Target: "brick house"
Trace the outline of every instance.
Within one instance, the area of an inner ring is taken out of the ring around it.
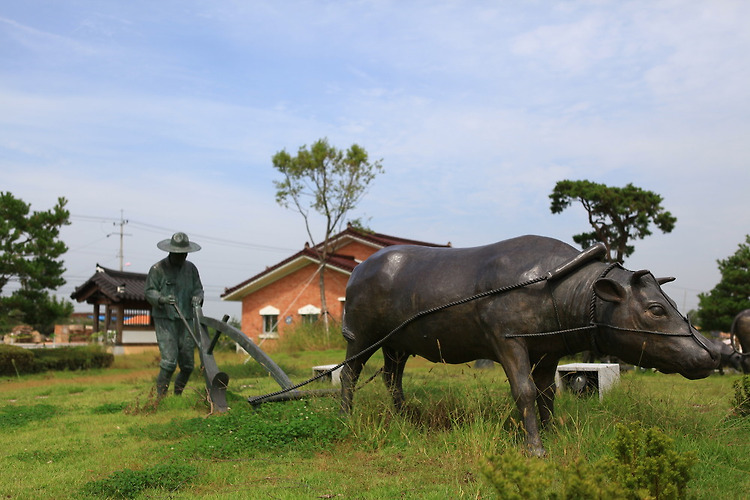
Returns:
[[[260,273],[228,289],[220,296],[224,300],[242,302],[241,330],[255,342],[267,339],[275,339],[283,335],[284,330],[306,321],[317,321],[321,312],[319,280],[319,264],[316,251],[306,244],[302,250]],[[326,301],[330,317],[338,323],[342,317],[346,285],[352,271],[358,264],[377,251],[385,247],[398,244],[405,244],[436,247],[449,247],[450,243],[442,245],[412,240],[361,230],[348,226],[345,230],[330,238],[331,251],[324,271]]]

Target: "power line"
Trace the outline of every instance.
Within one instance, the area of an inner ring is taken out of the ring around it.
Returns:
[[[216,243],[226,246],[274,252],[293,252],[297,250],[286,247],[281,247],[251,243],[201,234],[192,233],[191,237],[199,238],[206,241],[210,241]],[[178,231],[176,229],[128,219],[125,223],[143,230],[159,234],[174,233]],[[110,222],[114,224],[122,223],[123,219],[118,219],[77,214],[70,217],[73,219],[79,219],[94,222]]]

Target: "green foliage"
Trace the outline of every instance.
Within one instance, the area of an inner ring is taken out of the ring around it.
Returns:
[[[339,150],[328,143],[327,139],[319,139],[309,148],[302,146],[294,158],[283,149],[272,157],[273,166],[285,177],[282,181],[274,181],[277,202],[287,208],[292,204],[307,219],[310,208],[326,217],[328,234],[338,225],[347,212],[355,207],[365,193],[369,184],[382,169],[381,161],[370,162],[366,151],[355,143],[346,151]]]
[[[33,373],[35,365],[34,362],[34,355],[32,351],[21,347],[8,344],[0,344],[0,375],[17,375],[29,373]]]
[[[165,424],[155,424],[132,430],[138,434],[142,433],[152,439],[180,441],[179,448],[188,455],[211,458],[229,458],[252,455],[259,452],[270,451],[279,452],[293,450],[300,452],[322,451],[346,435],[345,427],[337,416],[337,408],[311,408],[306,401],[292,401],[263,405],[254,411],[247,405],[237,407],[226,413],[208,418],[197,418]]]
[[[732,410],[734,414],[740,417],[746,417],[750,416],[750,376],[743,376],[741,379],[737,380],[733,383],[734,395],[732,402]]]
[[[281,352],[291,353],[298,352],[318,351],[332,349],[345,349],[346,345],[345,339],[340,335],[331,335],[326,332],[325,325],[320,321],[312,323],[305,323],[299,324],[289,329],[284,330],[284,334],[279,338],[277,350]]]
[[[0,430],[8,430],[13,429],[34,423],[42,423],[49,420],[58,413],[55,406],[43,404],[37,405],[10,405],[0,408]]]
[[[508,499],[638,499],[669,500],[686,498],[686,487],[690,477],[690,470],[697,461],[695,452],[678,453],[673,448],[673,441],[655,427],[644,431],[639,422],[633,422],[628,426],[618,424],[616,437],[612,444],[612,455],[590,464],[579,459],[570,465],[557,464],[523,455],[514,449],[506,450],[503,454],[490,456],[482,471],[502,497]]]
[[[73,371],[88,369],[107,368],[113,365],[114,358],[113,354],[107,352],[100,346],[94,345],[88,346],[66,347],[47,349],[26,349],[11,345],[0,344],[0,375],[12,375],[34,373],[57,370],[69,370]]]
[[[617,436],[613,444],[614,457],[603,461],[603,465],[609,472],[609,476],[627,491],[632,493],[634,498],[648,498],[668,500],[685,498],[686,487],[690,477],[690,470],[698,460],[694,451],[679,453],[673,449],[673,440],[655,427],[643,430],[638,421],[628,426],[621,424],[617,425]]]
[[[745,242],[740,244],[736,252],[732,255],[722,260],[717,260],[718,266],[721,276],[719,283],[708,293],[699,293],[699,310],[700,326],[706,330],[712,330],[729,331],[736,314],[745,309],[750,308],[750,235],[746,235]]]
[[[193,481],[198,475],[198,470],[191,465],[171,464],[161,464],[140,470],[126,469],[114,472],[108,477],[86,483],[81,490],[81,494],[95,497],[116,498],[135,498],[145,491],[151,489],[169,492],[175,492]]]
[[[558,182],[549,197],[552,201],[550,209],[553,214],[561,213],[576,200],[580,201],[588,213],[588,220],[594,231],[573,235],[573,240],[584,249],[600,241],[606,245],[609,261],[621,263],[634,252],[634,246],[628,243],[634,239],[642,239],[652,234],[649,226],[653,224],[664,233],[670,233],[674,228],[677,219],[661,206],[663,198],[657,194],[634,186],[630,183],[623,188],[613,187],[584,180],[578,181],[564,180]]]
[[[14,197],[10,192],[0,192],[0,294],[11,279],[19,282],[21,287],[8,296],[0,298],[0,326],[6,329],[16,323],[26,323],[43,333],[51,333],[55,320],[70,314],[74,308],[71,303],[50,297],[48,290],[55,290],[65,283],[62,276],[65,270],[61,256],[67,251],[67,247],[59,238],[60,227],[69,224],[69,212],[64,208],[67,203],[65,198],[60,197],[57,204],[50,210],[30,213],[30,205]]]
[[[340,150],[330,145],[326,139],[319,139],[309,148],[303,145],[294,157],[284,150],[277,153],[272,157],[273,167],[283,175],[283,181],[274,181],[277,203],[287,208],[293,206],[303,216],[309,237],[321,263],[327,262],[329,253],[329,239],[337,227],[341,226],[348,212],[355,208],[364,195],[370,183],[382,170],[381,159],[370,163],[367,151],[355,143],[346,151]],[[322,245],[316,245],[311,229],[309,216],[312,209],[325,218],[325,231]],[[322,313],[324,322],[327,326],[328,318],[325,293],[324,272],[321,272],[319,281]]]
[[[489,457],[488,462],[482,469],[483,474],[488,478],[503,499],[512,500],[531,500],[554,499],[559,497],[555,490],[552,479],[554,472],[554,465],[550,462],[528,458],[516,449],[508,449],[504,453]]]

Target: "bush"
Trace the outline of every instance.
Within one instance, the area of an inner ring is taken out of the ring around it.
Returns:
[[[68,370],[72,371],[88,369],[107,368],[113,364],[114,360],[113,354],[106,352],[102,347],[94,345],[95,346],[68,347],[49,349],[39,349],[34,351],[36,367],[37,372],[53,370],[63,371]]]
[[[11,345],[0,344],[0,375],[16,375],[43,372],[53,370],[78,370],[102,368],[108,368],[114,363],[114,355],[107,352],[100,346],[67,347],[48,349],[26,349]]]
[[[482,471],[503,499],[570,499],[593,498],[673,500],[686,498],[686,487],[690,477],[690,470],[696,462],[695,452],[677,453],[672,446],[672,440],[656,428],[643,430],[640,422],[634,422],[628,427],[618,424],[616,437],[612,444],[613,455],[590,465],[580,460],[566,467],[535,458],[526,457],[514,449],[499,455],[491,456]]]
[[[27,373],[32,373],[34,368],[34,354],[29,350],[17,346],[6,344],[0,344],[0,375],[17,375]]]

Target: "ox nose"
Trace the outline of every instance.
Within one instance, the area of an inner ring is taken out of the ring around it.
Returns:
[[[706,340],[695,328],[690,325],[691,332],[693,337],[699,345],[701,345],[708,353],[710,357],[717,367],[719,366],[721,360],[721,356],[719,351],[708,344]]]

